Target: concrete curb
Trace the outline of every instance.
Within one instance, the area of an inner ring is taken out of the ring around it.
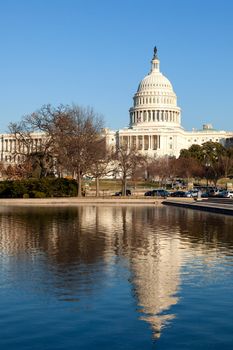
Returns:
[[[66,206],[87,205],[91,206],[100,205],[116,206],[123,205],[145,205],[160,206],[162,202],[162,199],[148,198],[130,198],[126,197],[108,198],[85,197],[85,198],[70,197],[68,198],[47,198],[13,199],[15,198],[9,199],[0,199],[0,206]]]
[[[233,215],[233,208],[232,204],[227,205],[229,204],[214,203],[200,202],[190,203],[178,201],[173,201],[165,200],[167,201],[163,201],[162,204],[167,205],[173,206],[186,208],[190,209],[217,213],[227,215]]]

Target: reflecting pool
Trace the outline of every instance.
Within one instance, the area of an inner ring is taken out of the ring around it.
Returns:
[[[1,207],[0,214],[0,349],[7,350],[35,349],[42,350],[130,349],[233,349],[233,217],[213,214],[172,207],[151,207],[135,206],[111,207],[97,206],[59,207]]]

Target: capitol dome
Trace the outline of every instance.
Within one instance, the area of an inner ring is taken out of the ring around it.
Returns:
[[[163,89],[164,90],[168,90],[173,91],[173,89],[172,85],[168,79],[159,71],[155,69],[153,69],[139,84],[137,92],[142,92],[148,90],[159,90]]]
[[[155,46],[154,51],[154,55],[151,64],[151,70],[149,74],[145,76],[139,84],[137,91],[134,96],[134,104],[130,111],[130,126],[166,126],[170,125],[175,126],[180,126],[181,121],[180,118],[180,109],[177,105],[177,97],[170,82],[160,71],[160,62],[157,56],[157,50]]]

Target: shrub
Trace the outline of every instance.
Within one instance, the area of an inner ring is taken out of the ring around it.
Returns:
[[[36,191],[31,192],[33,193],[33,198],[46,198],[46,194],[44,192]]]
[[[52,178],[45,178],[41,179],[32,179],[12,181],[4,181],[0,182],[0,198],[33,198],[56,197],[69,197],[77,195],[78,185],[76,181],[67,179],[59,178],[60,179]]]

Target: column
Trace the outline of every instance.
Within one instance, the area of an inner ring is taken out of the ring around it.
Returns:
[[[3,157],[4,147],[4,139],[2,135],[1,140],[1,161],[3,161]]]

